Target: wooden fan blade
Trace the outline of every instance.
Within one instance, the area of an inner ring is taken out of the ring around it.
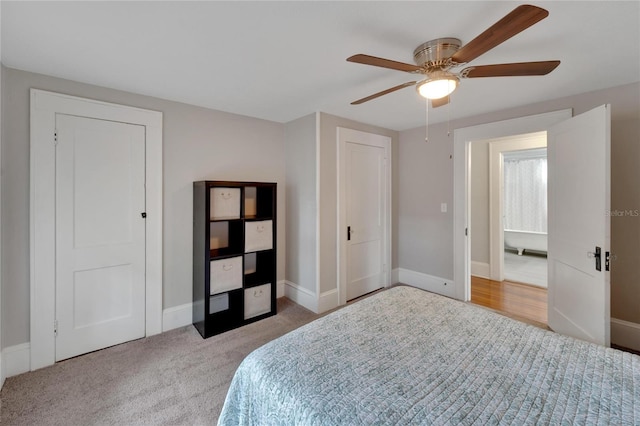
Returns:
[[[431,104],[432,108],[435,108],[446,105],[447,104],[450,102],[450,96],[444,96],[446,97],[431,100]]]
[[[408,82],[391,88],[377,93],[361,99],[355,101],[350,104],[352,105],[358,105],[368,101],[393,92],[416,84],[416,80],[411,82]]]
[[[357,63],[381,67],[391,69],[408,72],[421,72],[423,69],[415,65],[404,63],[386,59],[363,54],[357,54],[347,58],[347,61]]]
[[[467,78],[490,77],[515,76],[528,76],[545,75],[551,72],[561,63],[558,59],[553,61],[528,62],[520,63],[497,64],[471,67],[463,69],[460,74],[463,77]]]
[[[539,7],[530,5],[520,5],[477,37],[459,49],[451,58],[455,63],[467,63],[538,22],[548,16],[548,11]]]

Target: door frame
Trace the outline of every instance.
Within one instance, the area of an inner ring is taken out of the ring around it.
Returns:
[[[469,301],[471,296],[470,287],[470,240],[468,236],[468,232],[470,225],[470,143],[474,141],[492,139],[544,131],[552,125],[572,116],[572,109],[564,109],[556,111],[478,125],[454,130],[454,236],[454,275],[455,297],[460,300]]]
[[[339,298],[339,305],[344,305],[346,301],[346,289],[348,264],[346,255],[347,251],[346,194],[344,182],[346,178],[346,146],[347,142],[357,143],[370,146],[383,148],[385,153],[385,170],[384,203],[383,210],[384,214],[383,223],[383,250],[385,262],[383,266],[384,280],[384,287],[388,287],[391,283],[391,217],[392,213],[391,192],[391,176],[392,152],[391,145],[392,141],[390,137],[346,128],[337,127],[337,143],[338,165],[337,188],[338,197],[337,216],[337,283]]]
[[[114,121],[144,126],[146,138],[145,155],[146,232],[145,241],[146,248],[145,259],[145,335],[150,336],[162,332],[162,116],[160,112],[104,102],[30,88],[30,369],[34,370],[55,363],[55,270],[56,264],[55,247],[55,132],[56,114],[65,114],[104,120]]]
[[[496,281],[504,281],[504,235],[502,231],[504,227],[504,187],[503,182],[504,170],[503,153],[540,148],[546,148],[546,132],[536,132],[534,133],[510,136],[489,141],[489,249],[490,279]]]

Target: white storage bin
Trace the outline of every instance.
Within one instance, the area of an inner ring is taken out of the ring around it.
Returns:
[[[248,319],[267,313],[271,311],[271,283],[251,288],[245,289],[244,294],[244,320]]]
[[[212,295],[240,288],[242,287],[243,273],[242,256],[210,261],[210,295]]]
[[[271,220],[267,220],[265,221],[251,221],[245,222],[245,253],[263,250],[268,250],[273,248],[273,229]]]
[[[228,293],[224,293],[219,295],[211,296],[210,299],[209,314],[212,314],[224,311],[229,309],[229,297]]]
[[[240,218],[240,209],[241,203],[240,192],[240,188],[234,188],[216,187],[211,189],[210,204],[210,213],[211,219],[236,219]]]

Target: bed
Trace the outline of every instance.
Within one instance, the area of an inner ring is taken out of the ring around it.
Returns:
[[[519,322],[487,310],[410,287],[400,286],[382,292],[336,311],[268,343],[250,354],[241,364],[232,380],[218,425],[310,425],[519,424],[583,424],[640,425],[640,356],[600,346],[561,335]]]

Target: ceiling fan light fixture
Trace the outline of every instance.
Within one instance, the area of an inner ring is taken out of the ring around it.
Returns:
[[[455,90],[459,82],[459,78],[454,74],[444,71],[431,72],[428,78],[418,83],[416,87],[417,90],[420,95],[428,99],[439,99],[447,96]]]

